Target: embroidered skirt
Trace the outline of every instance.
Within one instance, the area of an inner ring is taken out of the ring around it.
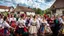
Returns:
[[[30,35],[31,34],[37,33],[37,27],[35,26],[30,26],[29,31]]]

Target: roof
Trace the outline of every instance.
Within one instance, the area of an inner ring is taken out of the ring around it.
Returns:
[[[57,1],[53,4],[51,8],[60,9],[60,8],[64,8],[64,0],[55,0]]]
[[[28,7],[20,6],[16,6],[18,7],[14,10],[18,11],[29,12],[35,12],[35,11]]]
[[[0,5],[0,9],[9,9],[10,7]]]

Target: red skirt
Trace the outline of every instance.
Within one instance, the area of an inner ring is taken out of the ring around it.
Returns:
[[[0,35],[4,35],[5,34],[4,31],[5,33],[5,29],[0,29]],[[10,35],[10,32],[8,30],[6,33],[8,35]]]
[[[24,28],[24,32],[28,32],[27,28],[25,26]]]
[[[4,33],[4,29],[0,29],[0,34],[3,35]]]
[[[16,23],[12,22],[11,25],[13,28],[16,28]]]

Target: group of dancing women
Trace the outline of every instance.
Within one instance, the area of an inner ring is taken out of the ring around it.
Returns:
[[[62,16],[56,16],[58,17],[54,16],[50,17],[46,15],[41,16],[43,15],[39,15],[31,16],[33,15],[28,16],[23,14],[19,15],[20,14],[13,15],[15,14],[9,14],[6,16],[2,14],[0,14],[0,36],[46,36],[46,34],[50,34],[51,36],[56,36],[61,32],[63,34],[64,34],[64,30],[63,26],[64,22],[64,15]],[[52,34],[53,35],[51,35],[51,34]]]

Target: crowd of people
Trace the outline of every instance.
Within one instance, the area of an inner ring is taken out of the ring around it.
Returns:
[[[64,15],[60,16],[54,16],[50,17],[47,15],[45,15],[41,16],[43,15],[39,15],[31,16],[33,15],[28,16],[24,14],[16,14],[16,15],[13,13],[14,14],[10,13],[9,14],[8,13],[6,17],[4,14],[0,14],[0,36],[46,36],[44,35],[49,34],[52,36],[57,36],[60,32],[60,34],[64,34]],[[51,34],[52,34],[53,35],[51,35]]]

